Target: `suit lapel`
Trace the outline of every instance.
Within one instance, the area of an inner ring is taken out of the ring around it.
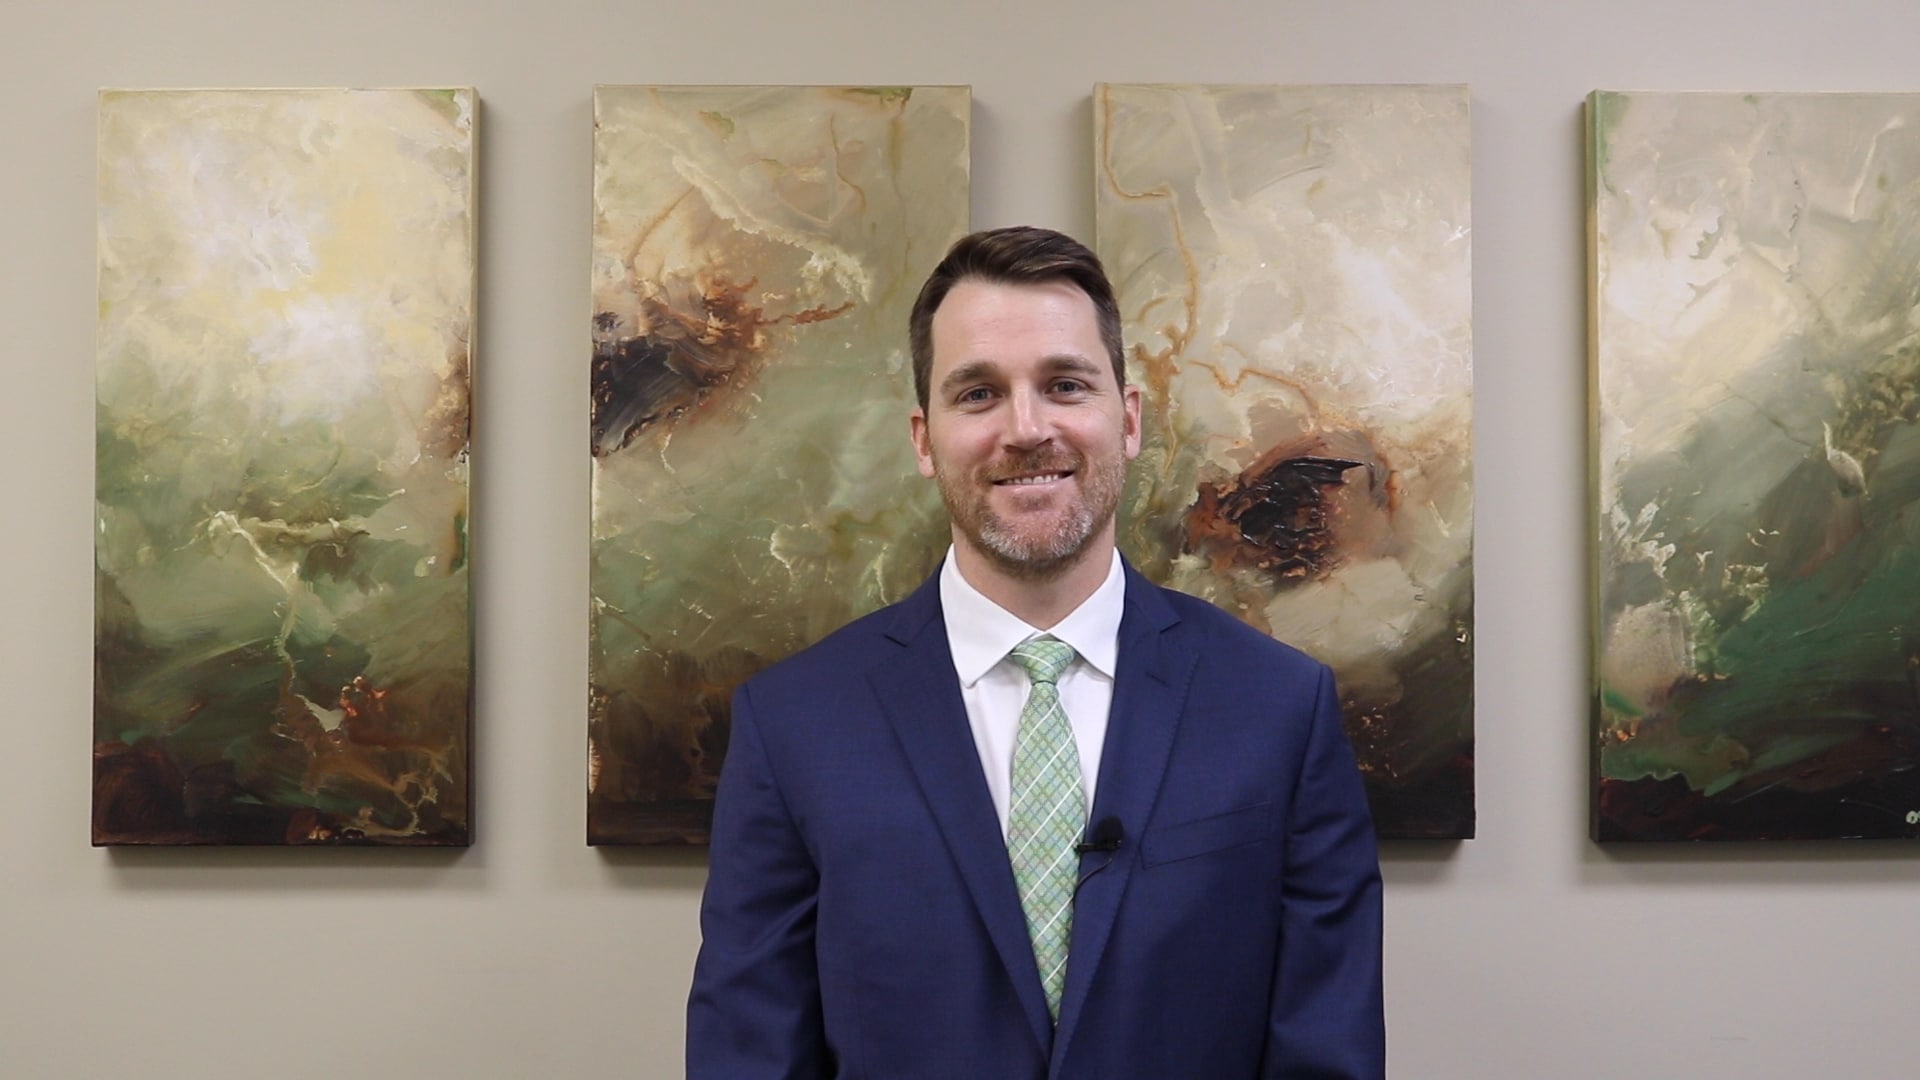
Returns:
[[[1119,635],[1115,687],[1093,806],[1088,818],[1091,826],[1111,817],[1121,824],[1122,847],[1104,868],[1094,872],[1108,856],[1096,853],[1083,856],[1081,873],[1085,879],[1077,895],[1060,1021],[1052,1048],[1053,1071],[1057,1073],[1078,1024],[1084,1002],[1096,978],[1160,788],[1198,654],[1176,629],[1180,619],[1158,589],[1127,565],[1126,599]]]
[[[869,678],[988,932],[1007,970],[1038,1044],[1044,1050],[1052,1040],[1045,1000],[1005,846],[966,715],[941,614],[936,574],[902,604],[886,635],[902,648],[899,654],[876,666]]]

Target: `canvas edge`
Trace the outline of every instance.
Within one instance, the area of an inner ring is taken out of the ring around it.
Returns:
[[[1586,269],[1587,429],[1586,481],[1587,491],[1587,576],[1589,692],[1588,741],[1588,788],[1589,836],[1595,843],[1614,838],[1604,835],[1600,796],[1602,724],[1601,655],[1603,639],[1602,574],[1604,509],[1600,504],[1600,350],[1601,282],[1598,202],[1601,162],[1600,110],[1605,91],[1593,90],[1582,103],[1583,130],[1586,254]]]

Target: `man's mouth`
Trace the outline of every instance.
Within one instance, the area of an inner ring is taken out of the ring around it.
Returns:
[[[1029,486],[1045,484],[1064,479],[1071,474],[1067,471],[1026,474],[995,480],[996,485],[1009,486]]]

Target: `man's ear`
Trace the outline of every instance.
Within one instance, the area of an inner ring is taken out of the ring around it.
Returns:
[[[923,477],[932,478],[935,474],[927,427],[927,417],[923,408],[917,407],[909,414],[910,436],[914,449],[918,470]]]
[[[1126,459],[1131,460],[1137,457],[1142,445],[1141,411],[1142,403],[1140,391],[1137,385],[1129,384],[1123,388],[1123,446]]]

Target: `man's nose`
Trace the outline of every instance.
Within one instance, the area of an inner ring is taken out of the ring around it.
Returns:
[[[1031,447],[1043,443],[1050,437],[1051,429],[1047,411],[1048,405],[1044,395],[1030,389],[1020,389],[1012,393],[1009,402],[1006,438],[1009,445],[1020,447]]]

